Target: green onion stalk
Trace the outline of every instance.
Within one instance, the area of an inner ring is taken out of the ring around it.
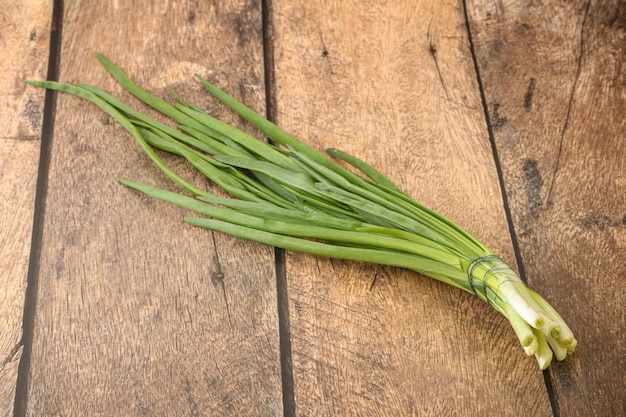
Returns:
[[[126,91],[174,121],[177,128],[172,128],[132,108],[102,89],[90,85],[61,83],[49,81],[27,81],[32,85],[72,94],[92,102],[130,132],[148,156],[183,192],[176,193],[129,180],[121,180],[122,184],[153,197],[182,207],[201,216],[184,218],[189,225],[206,228],[285,249],[329,257],[407,268],[476,295],[508,319],[526,354],[535,356],[541,369],[547,369],[555,355],[559,361],[574,351],[577,342],[568,326],[551,305],[529,287],[507,264],[473,236],[452,221],[415,201],[384,175],[360,159],[336,149],[326,150],[329,156],[357,169],[363,175],[358,175],[302,142],[200,76],[196,76],[207,91],[262,132],[271,142],[266,144],[177,97],[174,105],[152,95],[137,85],[118,67],[101,54],[95,54],[98,60]],[[219,197],[186,181],[167,166],[157,154],[156,149],[181,156],[202,174],[229,194],[230,198]]]

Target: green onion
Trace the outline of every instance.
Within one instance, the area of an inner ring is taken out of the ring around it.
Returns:
[[[94,103],[132,134],[149,157],[184,193],[176,193],[121,179],[122,184],[155,198],[180,206],[203,217],[189,217],[184,220],[191,225],[214,230],[289,250],[343,259],[396,266],[410,269],[476,295],[508,319],[526,354],[535,356],[541,369],[546,369],[554,356],[560,361],[574,351],[577,343],[571,330],[552,306],[523,282],[514,271],[484,245],[452,221],[415,201],[379,171],[356,157],[336,149],[326,150],[329,155],[350,165],[364,175],[359,175],[339,165],[327,156],[308,146],[201,77],[197,76],[207,91],[269,137],[270,143],[263,142],[185,102],[176,95],[177,103],[172,105],[140,88],[119,68],[102,55],[96,54],[103,67],[131,94],[171,119],[179,128],[174,129],[135,110],[103,90],[93,86],[41,81],[27,81],[32,85],[73,94]],[[187,182],[161,160],[155,149],[171,153],[186,159],[197,170],[228,193],[232,198],[218,197]]]

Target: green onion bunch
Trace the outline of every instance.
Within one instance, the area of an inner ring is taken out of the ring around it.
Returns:
[[[94,103],[131,133],[149,157],[184,193],[175,193],[128,180],[120,180],[123,184],[154,198],[178,205],[202,216],[184,218],[189,224],[222,232],[281,248],[324,256],[407,268],[476,295],[508,319],[526,354],[535,356],[541,369],[546,369],[554,356],[561,361],[576,348],[576,341],[571,330],[551,305],[526,285],[510,267],[474,237],[450,220],[418,203],[377,170],[353,156],[336,149],[326,150],[330,156],[355,168],[363,175],[358,175],[300,141],[198,75],[199,80],[209,93],[224,103],[268,137],[271,143],[263,142],[187,103],[178,97],[174,105],[146,92],[104,56],[95,54],[102,65],[129,93],[173,120],[178,125],[175,129],[137,111],[100,88],[82,84],[75,85],[46,81],[28,81],[32,85],[73,94]],[[178,155],[186,159],[197,170],[228,193],[232,198],[219,197],[191,184],[172,171],[156,153],[155,149]]]

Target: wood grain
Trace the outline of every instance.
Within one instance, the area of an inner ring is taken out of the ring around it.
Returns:
[[[237,125],[242,121],[208,99],[191,74],[199,72],[256,109],[265,112],[264,76],[271,80],[270,102],[278,123],[318,149],[335,146],[359,156],[385,172],[415,198],[460,223],[514,266],[515,254],[503,207],[508,203],[526,278],[564,315],[580,339],[577,353],[542,375],[533,359],[525,357],[508,323],[478,299],[406,270],[286,253],[288,317],[281,362],[277,291],[275,261],[272,248],[183,225],[184,211],[140,196],[116,183],[122,177],[172,189],[169,181],[155,170],[130,136],[92,105],[64,94],[57,97],[44,216],[38,293],[35,318],[26,392],[13,409],[18,366],[22,353],[21,331],[41,133],[44,91],[23,85],[24,78],[45,78],[52,15],[51,2],[0,0],[0,222],[0,416],[116,415],[367,416],[519,416],[626,416],[625,272],[626,238],[626,16],[620,1],[500,2],[411,0],[401,2],[269,0],[154,2],[65,2],[59,70],[61,81],[96,83],[129,100],[97,64],[92,52],[103,52],[149,90],[170,100],[166,82],[184,97]],[[507,195],[502,197],[489,132],[493,137]],[[190,180],[204,184],[184,163],[165,158]],[[270,73],[264,74],[263,50],[272,52]],[[269,27],[263,28],[261,8],[267,6]]]
[[[381,3],[368,1],[329,2],[313,1],[272,1],[277,114],[279,124],[319,149],[331,146],[341,148],[375,165],[420,201],[459,222],[510,262],[515,264],[464,20],[460,2],[410,1]],[[296,408],[298,416],[390,415],[453,416],[516,415],[523,409],[527,415],[552,415],[543,380],[534,360],[526,358],[506,321],[474,297],[407,271],[292,254],[287,259]]]
[[[22,2],[0,1],[0,47],[2,57],[0,64],[0,145],[0,416],[12,416],[19,362],[22,354],[22,323],[32,227],[43,110],[44,91],[31,91],[24,83],[24,79],[45,77],[48,53],[51,13],[48,1],[26,1]]]
[[[484,85],[516,230],[528,279],[564,316],[578,336],[579,344],[576,354],[549,369],[560,415],[575,416],[607,416],[626,415],[626,346],[623,332],[626,327],[626,269],[623,261],[626,257],[626,73],[626,15],[622,1],[541,2],[533,8],[514,1],[484,4],[470,1],[471,30],[475,40],[480,72]]]
[[[148,161],[132,138],[95,107],[74,97],[59,94],[50,164],[36,319],[29,380],[27,416],[87,415],[92,416],[163,416],[208,415],[281,416],[280,364],[273,251],[269,248],[186,226],[182,221],[183,211],[145,198],[117,184],[117,178],[128,178],[172,189],[168,180]],[[61,81],[92,83],[119,94],[120,90],[91,55],[97,50],[127,70],[140,85],[169,100],[166,83],[187,99],[218,114],[223,111],[209,102],[193,75],[194,71],[241,93],[252,106],[263,112],[264,99],[260,5],[256,2],[154,2],[66,2],[63,17],[63,38],[59,70]],[[196,180],[189,167],[172,159],[167,159],[181,174]],[[238,123],[233,116],[225,119]]]

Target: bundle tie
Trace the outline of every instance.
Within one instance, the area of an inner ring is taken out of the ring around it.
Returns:
[[[467,270],[468,282],[470,287],[475,295],[479,297],[479,292],[484,295],[485,300],[489,305],[493,306],[493,303],[489,294],[488,288],[485,283],[488,278],[492,275],[496,275],[498,268],[504,265],[506,269],[510,269],[501,258],[493,254],[489,254],[470,260],[469,266]],[[489,264],[485,273],[482,279],[482,283],[475,282],[473,274],[476,268],[487,263]],[[493,292],[497,298],[497,288]]]

